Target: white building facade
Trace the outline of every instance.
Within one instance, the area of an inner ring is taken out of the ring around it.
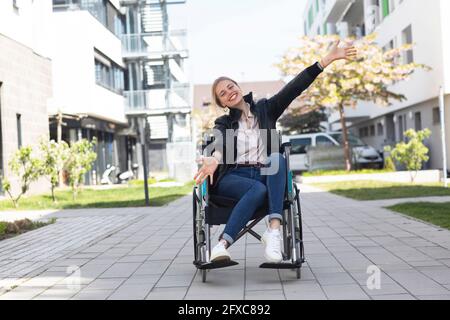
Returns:
[[[431,66],[431,71],[417,70],[409,80],[395,85],[390,88],[394,92],[404,94],[407,99],[403,102],[393,101],[391,106],[383,107],[370,103],[360,102],[355,110],[346,109],[350,130],[366,142],[381,151],[385,145],[392,145],[404,139],[404,131],[411,129],[420,130],[428,127],[432,132],[432,136],[424,143],[430,148],[430,159],[424,166],[428,169],[439,169],[443,168],[442,155],[442,146],[440,125],[443,120],[446,128],[450,128],[450,38],[450,22],[446,16],[450,11],[450,2],[445,0],[424,1],[418,0],[345,0],[317,1],[308,1],[305,13],[305,34],[309,35],[337,33],[344,37],[351,35],[359,37],[374,32],[378,35],[376,41],[384,49],[394,48],[406,43],[414,43],[414,48],[403,56],[403,63],[415,62]],[[445,119],[439,118],[439,90],[441,85],[444,89],[445,99]],[[340,126],[338,113],[334,113],[328,118],[332,128],[337,130]],[[447,155],[450,150],[450,130],[446,129],[446,144]],[[337,26],[332,32],[322,27],[330,24]],[[316,16],[307,12],[315,12],[317,6]],[[450,161],[447,156],[447,167]]]
[[[0,182],[3,176],[11,181],[13,193],[17,193],[19,186],[19,177],[12,175],[8,167],[8,163],[12,155],[22,146],[29,146],[36,147],[40,139],[48,139],[49,133],[49,125],[47,111],[49,100],[52,96],[51,43],[48,39],[48,35],[51,29],[52,4],[50,0],[35,1],[29,0],[6,0],[0,2]],[[44,178],[31,185],[30,193],[38,193],[48,190],[49,185]],[[4,194],[0,183],[0,196]]]
[[[124,107],[125,73],[125,65],[122,58],[122,43],[121,39],[125,26],[125,13],[118,0],[53,0],[52,30],[53,48],[53,65],[54,95],[49,109],[51,137],[56,139],[58,120],[61,115],[64,123],[62,130],[62,139],[70,143],[83,138],[90,139],[97,138],[97,159],[91,172],[86,177],[88,184],[98,184],[102,174],[109,165],[117,167],[121,171],[132,169],[133,164],[137,163],[136,154],[136,133],[129,129]]]

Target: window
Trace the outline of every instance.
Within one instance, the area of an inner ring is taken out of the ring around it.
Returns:
[[[361,138],[364,137],[368,137],[369,135],[369,127],[364,127],[359,129],[359,134]]]
[[[102,85],[109,88],[111,84],[110,81],[111,76],[110,75],[110,68],[98,60],[96,58],[95,63],[95,68],[96,80],[97,84]]]
[[[311,146],[312,142],[311,138],[294,138],[296,139],[291,139],[290,141],[292,145],[291,154],[306,154],[306,148],[309,146]]]
[[[371,125],[370,128],[370,136],[375,136],[375,125]]]
[[[382,123],[378,123],[377,126],[377,132],[378,136],[380,136],[384,135],[384,127]]]
[[[415,116],[415,130],[417,131],[422,130],[422,129],[421,112],[416,112],[414,118]]]
[[[432,113],[433,111],[433,125],[437,125],[440,124],[440,112],[439,107],[434,107]]]
[[[364,142],[357,137],[350,133],[349,133],[347,137],[348,139],[348,143],[352,146],[364,146],[365,144]],[[343,134],[341,133],[333,133],[329,135],[333,136],[331,137],[334,139],[340,144],[338,145],[343,145]],[[368,127],[364,128],[362,129],[368,129],[366,128]]]
[[[383,48],[384,53],[385,52],[393,49],[394,47],[394,40],[389,41]]]
[[[398,117],[398,123],[399,141],[404,141],[404,119],[405,117],[401,115],[399,116]]]
[[[330,139],[325,136],[324,136],[321,135],[316,137],[316,146],[334,146],[334,144]]]
[[[21,118],[21,114],[16,114],[16,120],[17,130],[17,134],[18,148],[20,149],[22,146],[22,129]]]
[[[95,73],[96,83],[104,87],[117,93],[122,94],[125,86],[124,79],[124,72],[122,68],[114,63],[114,62],[99,52],[95,50]]]
[[[413,44],[412,29],[411,25],[410,25],[402,31],[402,40],[403,44]],[[404,53],[404,57],[403,58],[406,64],[407,63],[411,63],[414,61],[413,50],[414,49],[411,49]]]

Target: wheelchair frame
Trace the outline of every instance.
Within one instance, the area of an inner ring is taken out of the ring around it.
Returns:
[[[301,266],[305,261],[303,240],[302,219],[302,215],[300,203],[300,192],[296,184],[293,180],[293,175],[289,165],[289,157],[291,149],[291,143],[285,143],[281,145],[281,153],[285,155],[287,166],[287,179],[283,209],[282,233],[283,235],[283,261],[280,263],[262,263],[259,268],[282,269],[288,269],[295,270],[297,279],[301,279]],[[239,264],[234,261],[222,261],[214,262],[210,261],[211,247],[211,226],[220,224],[212,224],[207,223],[206,215],[209,211],[210,199],[209,188],[209,177],[199,186],[194,186],[193,195],[193,209],[194,259],[193,264],[200,270],[202,277],[202,282],[206,281],[207,272],[212,269],[223,268]],[[266,216],[261,216],[249,221],[247,225],[236,237],[235,242],[248,232],[261,242],[261,236],[251,229],[256,225]],[[206,137],[202,150],[205,154],[205,147],[212,141]]]

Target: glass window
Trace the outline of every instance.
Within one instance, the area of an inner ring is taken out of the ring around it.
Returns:
[[[124,73],[123,69],[116,65],[112,61],[108,60],[112,67],[107,66],[102,62],[95,58],[95,71],[96,83],[117,93],[122,94],[125,87],[124,78]]]
[[[316,137],[316,146],[333,146],[334,144],[329,138],[325,136],[320,135]]]
[[[418,131],[422,130],[422,129],[421,112],[416,112],[415,115],[415,130]]]
[[[403,30],[402,34],[402,38],[403,44],[411,44],[413,43],[412,30],[412,28],[410,24],[408,27]],[[405,63],[412,63],[414,60],[413,49],[411,49],[404,53],[404,59]]]
[[[364,142],[357,137],[351,134],[348,134],[348,141],[351,146],[364,146],[365,144]],[[342,133],[334,133],[329,135],[334,139],[341,145],[343,144],[343,137]],[[366,127],[361,129],[366,133],[367,133],[368,128]]]
[[[433,124],[435,125],[440,124],[440,112],[439,107],[434,107],[432,113],[433,111]]]
[[[110,68],[101,62],[97,60],[95,60],[95,68],[96,80],[97,84],[110,88],[111,86],[111,81]]]
[[[21,114],[16,114],[16,118],[17,134],[18,148],[20,149],[22,146],[22,129]]]
[[[290,141],[292,145],[291,154],[306,154],[306,147],[311,146],[312,143],[312,139],[310,138],[293,138],[295,139],[291,139]]]
[[[377,130],[378,136],[382,136],[384,133],[384,128],[382,123],[378,123],[377,126]]]

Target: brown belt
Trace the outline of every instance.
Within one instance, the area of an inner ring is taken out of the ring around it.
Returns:
[[[257,162],[259,163],[237,163],[235,166],[235,168],[243,167],[247,167],[262,168],[268,167],[268,165],[266,164],[261,163]]]

